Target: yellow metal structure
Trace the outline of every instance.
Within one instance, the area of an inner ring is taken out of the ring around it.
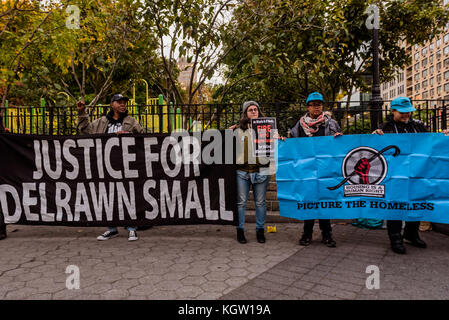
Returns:
[[[6,125],[11,132],[30,134],[76,134],[77,118],[77,110],[63,107],[45,108],[45,101],[41,100],[41,107],[16,107],[6,108],[4,118]],[[176,108],[172,106],[167,106],[161,98],[148,98],[145,106],[138,106],[131,101],[128,105],[128,111],[130,115],[136,118],[144,129],[144,132],[157,133],[168,133],[171,131],[190,128],[193,131],[201,130],[202,126],[201,122],[192,122],[190,118],[186,128],[186,115],[182,116],[180,108]],[[92,121],[100,117],[110,105],[96,105],[99,107],[91,117]]]
[[[5,120],[9,130],[13,132],[29,134],[57,134],[71,128],[76,128],[77,120],[76,114],[71,117],[68,111],[55,112],[51,115],[50,110],[45,108],[25,107],[20,107],[18,108],[8,108],[5,114]],[[49,122],[52,118],[52,123]],[[69,131],[67,134],[71,134]]]

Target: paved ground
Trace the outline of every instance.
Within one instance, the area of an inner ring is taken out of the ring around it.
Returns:
[[[408,255],[396,255],[390,251],[385,230],[364,230],[348,225],[334,225],[334,232],[338,248],[327,248],[319,242],[320,236],[316,232],[314,242],[308,247],[300,247],[297,242],[302,224],[286,223],[277,225],[277,233],[267,234],[267,244],[256,243],[254,225],[249,223],[247,232],[248,244],[242,245],[235,240],[235,228],[230,226],[177,226],[157,227],[139,233],[140,241],[128,243],[126,230],[120,229],[121,237],[98,243],[96,236],[103,232],[104,228],[86,228],[27,226],[8,226],[9,238],[0,242],[0,299],[449,299],[449,237],[435,232],[427,232],[421,236],[429,243],[429,248],[424,250],[407,246]],[[70,290],[66,289],[66,267],[73,264],[80,268],[80,290]],[[380,270],[380,289],[368,290],[365,286],[367,265],[377,265]]]
[[[323,248],[318,235],[316,241],[309,246],[299,251],[274,267],[258,276],[236,290],[222,297],[224,299],[300,299],[304,300],[317,299],[380,299],[384,300],[397,299],[449,299],[449,237],[435,232],[425,232],[420,235],[430,246],[426,249],[420,249],[407,245],[407,255],[399,255],[392,252],[389,248],[389,243],[385,230],[366,230],[348,226],[337,225],[333,230],[338,243],[338,248]],[[366,285],[367,278],[373,273],[367,273],[367,268],[370,264],[378,267],[380,272],[379,289],[367,290]]]

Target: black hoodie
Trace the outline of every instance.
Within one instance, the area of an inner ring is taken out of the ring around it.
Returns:
[[[117,120],[113,118],[114,112],[112,109],[106,116],[107,120],[108,118],[109,123],[106,130],[106,133],[114,133],[118,132],[122,130],[122,124],[125,117],[127,117],[128,113],[128,111],[120,115],[120,116]]]
[[[428,132],[427,128],[425,126],[422,121],[420,121],[412,119],[410,120],[406,123],[395,121],[392,119],[380,125],[379,128],[385,133],[417,133]]]

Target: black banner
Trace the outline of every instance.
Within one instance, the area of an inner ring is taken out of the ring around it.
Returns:
[[[234,225],[238,223],[236,203],[236,178],[234,162],[225,164],[224,132],[215,131],[215,139],[202,139],[201,133],[172,135],[168,134],[53,136],[0,134],[0,211],[6,223],[45,225],[88,226],[131,226],[185,224],[229,224]]]

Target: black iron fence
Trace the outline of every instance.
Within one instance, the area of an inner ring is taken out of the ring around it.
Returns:
[[[241,113],[241,104],[166,105],[156,105],[133,105],[128,107],[128,113],[139,121],[145,132],[156,133],[169,133],[175,130],[202,131],[209,129],[225,129],[239,121]],[[19,107],[10,106],[2,109],[2,122],[4,126],[10,133],[29,134],[68,135],[77,134],[77,116],[78,112],[76,106]],[[349,104],[343,101],[325,103],[324,110],[329,111],[339,123],[344,133],[349,134],[366,133],[371,132],[371,123],[370,116],[375,110],[371,110],[368,102],[353,101]],[[412,102],[417,110],[413,114],[413,118],[423,121],[431,132],[439,132],[447,127],[448,120],[447,111],[449,100],[417,100]],[[264,116],[277,118],[279,130],[282,135],[287,135],[290,128],[292,128],[302,115],[307,111],[304,102],[280,102],[278,103],[261,103],[261,108]],[[87,110],[92,121],[106,114],[109,110],[109,106],[95,106]],[[377,110],[384,122],[390,116],[389,101],[384,103],[381,110]]]

